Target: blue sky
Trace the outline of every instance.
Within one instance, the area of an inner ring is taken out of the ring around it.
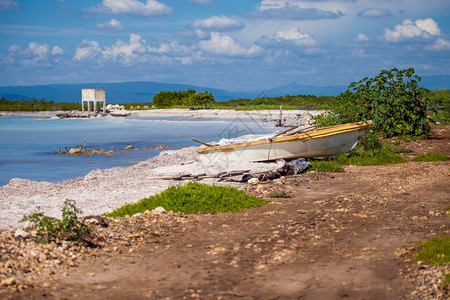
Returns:
[[[147,81],[190,84],[232,90],[261,90],[295,82],[304,85],[347,85],[366,76],[374,76],[382,69],[414,67],[419,76],[450,74],[450,0],[258,0],[4,0],[0,0],[0,86],[69,83]]]

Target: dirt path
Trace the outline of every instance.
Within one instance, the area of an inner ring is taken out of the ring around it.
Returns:
[[[403,164],[375,167],[348,167],[346,173],[333,174],[311,173],[288,177],[266,183],[245,186],[245,191],[265,198],[270,191],[283,190],[293,194],[293,198],[273,199],[271,204],[241,213],[233,214],[186,216],[174,214],[159,216],[147,214],[124,220],[125,224],[112,222],[108,228],[98,227],[99,234],[106,238],[106,246],[90,251],[77,261],[76,267],[64,267],[57,270],[49,284],[42,279],[34,279],[33,286],[18,293],[0,289],[0,296],[6,299],[39,299],[43,298],[68,299],[256,299],[381,299],[414,298],[411,294],[416,287],[400,270],[411,268],[427,268],[407,261],[401,255],[421,240],[449,234],[450,220],[445,211],[450,204],[449,187],[450,162],[417,162],[411,161]],[[429,147],[435,151],[449,153],[448,128],[427,143],[413,143],[415,153],[430,151]]]

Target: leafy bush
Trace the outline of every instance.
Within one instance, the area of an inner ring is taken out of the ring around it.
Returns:
[[[158,207],[162,207],[169,211],[180,212],[187,214],[196,214],[200,212],[214,213],[237,212],[242,211],[248,208],[261,206],[270,202],[247,194],[234,188],[229,187],[209,186],[193,182],[183,186],[178,186],[169,188],[161,193],[148,198],[143,199],[137,203],[133,204],[127,204],[122,207],[117,209],[105,215],[109,217],[123,217],[126,215],[133,215],[137,213],[142,213],[148,210],[152,210]]]
[[[433,104],[437,107],[437,111],[433,114],[433,119],[436,121],[443,123],[449,123],[450,121],[450,90],[444,89],[440,90],[429,91],[427,95],[427,96]]]
[[[411,68],[404,70],[399,70],[394,68],[388,71],[384,70],[374,78],[365,78],[357,82],[352,82],[349,86],[347,91],[339,95],[336,99],[335,106],[329,114],[315,118],[315,124],[321,124],[325,126],[330,125],[370,120],[374,120],[374,128],[377,132],[381,132],[384,136],[411,135],[417,136],[425,134],[430,131],[430,123],[434,122],[427,114],[428,109],[432,107],[430,100],[425,97],[427,90],[418,86],[418,82],[422,79],[413,73],[415,69]]]
[[[39,230],[45,234],[48,241],[57,238],[68,240],[78,240],[83,235],[91,233],[92,228],[84,223],[78,220],[77,214],[82,212],[76,208],[74,201],[68,199],[64,202],[64,206],[62,210],[62,219],[60,220],[46,216],[42,213],[36,213],[28,216],[24,216],[23,221],[29,220],[37,226]]]
[[[449,160],[449,156],[448,155],[444,153],[429,152],[425,154],[419,154],[413,159],[416,161],[444,161]]]

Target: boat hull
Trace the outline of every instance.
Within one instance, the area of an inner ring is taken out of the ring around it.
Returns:
[[[317,129],[303,133],[299,133],[294,135],[239,144],[223,146],[200,148],[198,151],[201,161],[208,164],[212,164],[220,162],[232,162],[265,161],[281,159],[307,158],[339,155],[350,151],[356,146],[360,137],[372,122],[367,120],[366,122],[352,123]]]

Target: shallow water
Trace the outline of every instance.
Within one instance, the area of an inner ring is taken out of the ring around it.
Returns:
[[[217,141],[223,138],[232,138],[246,134],[270,133],[274,131],[274,123],[257,120],[233,119],[192,119],[179,117],[163,118],[142,118],[134,116],[124,118],[112,117],[89,119],[60,119],[54,118],[40,119],[33,117],[0,117],[0,186],[8,183],[11,178],[19,178],[43,181],[57,182],[85,175],[95,169],[104,169],[114,167],[124,167],[157,155],[161,152],[156,146],[165,145],[167,150],[173,150],[198,144],[192,141],[192,137],[204,141]],[[110,156],[102,155],[89,156],[57,155],[49,154],[65,148],[69,149],[84,144],[86,139],[87,147],[102,148],[109,150],[113,147],[114,155]],[[127,145],[132,145],[138,150],[120,150]]]

